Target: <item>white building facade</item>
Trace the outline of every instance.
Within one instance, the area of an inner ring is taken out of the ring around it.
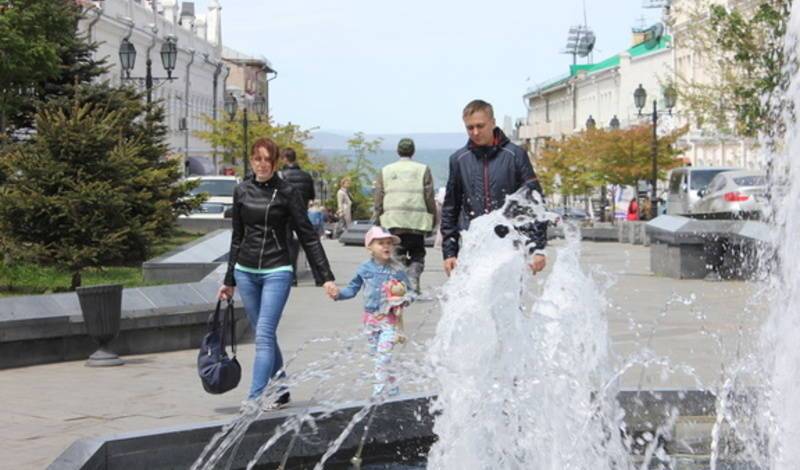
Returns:
[[[168,140],[172,153],[191,157],[195,156],[210,157],[214,152],[210,144],[196,137],[194,132],[210,129],[202,117],[222,114],[225,82],[228,71],[222,62],[221,23],[221,7],[218,1],[212,0],[205,15],[196,15],[193,2],[184,2],[179,6],[176,0],[106,0],[82,3],[89,9],[80,25],[81,31],[89,34],[92,40],[100,44],[95,55],[99,58],[105,58],[109,70],[102,79],[118,84],[129,83],[144,91],[144,80],[148,55],[152,63],[152,76],[157,78],[152,89],[152,99],[162,101],[166,114],[166,123],[169,129]],[[160,52],[163,43],[170,34],[177,38],[178,55],[175,68],[171,74],[174,80],[160,80],[168,75],[163,67]],[[134,46],[137,52],[134,66],[129,75],[142,80],[127,80],[120,63],[119,50],[123,39],[128,39]]]
[[[668,83],[679,84],[678,76],[691,81],[709,80],[703,65],[703,58],[697,58],[681,39],[692,34],[693,25],[686,10],[697,7],[696,0],[676,0],[668,13],[672,29],[671,34],[665,34],[656,40],[634,35],[634,47],[598,63],[571,66],[569,74],[531,88],[523,97],[528,108],[527,121],[519,129],[519,140],[530,139],[532,151],[536,152],[547,139],[558,138],[584,129],[590,115],[599,127],[608,127],[611,119],[616,115],[622,128],[638,123],[650,122],[653,99],[658,99],[658,110],[665,110],[663,90]],[[660,132],[690,123],[688,133],[678,142],[685,150],[682,157],[687,164],[698,167],[723,166],[753,169],[761,166],[760,155],[754,141],[697,128],[695,124],[688,121],[679,101],[671,117],[661,117]],[[640,117],[632,95],[640,83],[647,92],[647,103]],[[728,0],[731,5],[742,7],[753,0]],[[723,0],[715,3],[727,3]]]
[[[586,123],[591,116],[598,128],[609,127],[611,120],[616,116],[622,128],[649,121],[653,99],[659,99],[659,106],[663,109],[663,85],[669,79],[672,60],[672,39],[667,35],[638,44],[619,54],[595,64],[572,65],[568,75],[531,88],[523,97],[528,109],[527,121],[519,130],[520,139],[530,139],[533,152],[537,151],[546,140],[559,138],[585,129]],[[648,103],[641,116],[634,102],[634,91],[641,84],[648,93]]]
[[[707,12],[712,3],[745,10],[752,9],[757,2],[753,0],[673,0],[668,16],[675,42],[673,69],[678,83],[684,80],[696,83],[708,83],[712,80],[703,61],[716,60],[711,56],[700,57],[689,47],[688,40],[697,26],[694,22],[705,20],[692,14],[697,11]],[[695,166],[703,167],[712,166],[740,167],[750,169],[761,168],[763,161],[756,141],[728,134],[723,134],[713,130],[697,128],[696,123],[691,123],[689,133],[681,140],[687,147],[685,157]],[[677,108],[680,113],[681,105],[679,101]]]

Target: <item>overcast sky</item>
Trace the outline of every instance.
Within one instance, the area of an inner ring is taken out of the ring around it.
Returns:
[[[528,86],[567,73],[571,58],[559,52],[564,48],[569,25],[583,22],[582,0],[425,0],[386,1],[382,0],[298,0],[293,2],[256,0],[222,0],[223,43],[245,53],[266,55],[280,75],[270,84],[270,106],[276,120],[329,130],[360,131],[371,133],[436,132],[461,131],[460,111],[469,100],[480,97],[492,103],[501,126],[503,114],[517,118],[526,115],[522,97]],[[630,47],[631,26],[655,22],[661,12],[641,8],[643,0],[586,0],[589,25],[597,34],[595,62]],[[196,1],[199,12],[205,11],[207,0]]]

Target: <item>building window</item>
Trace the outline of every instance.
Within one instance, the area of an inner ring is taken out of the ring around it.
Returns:
[[[545,99],[545,120],[548,124],[550,121],[550,112],[549,99]]]

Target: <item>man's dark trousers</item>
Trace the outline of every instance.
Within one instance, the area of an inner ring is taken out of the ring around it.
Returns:
[[[395,253],[398,259],[401,260],[407,269],[407,273],[412,283],[412,289],[418,293],[420,292],[419,279],[424,269],[424,260],[426,255],[425,240],[425,236],[421,234],[405,233],[395,233],[391,228],[390,231],[399,237],[401,241],[399,245],[395,248]]]

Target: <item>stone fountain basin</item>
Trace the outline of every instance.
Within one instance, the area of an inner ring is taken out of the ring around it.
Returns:
[[[70,469],[92,470],[189,468],[208,442],[227,422],[213,422],[103,437],[80,439],[67,448],[48,468],[53,470]],[[665,444],[671,453],[701,457],[708,453],[708,439],[713,421],[716,397],[711,392],[696,390],[659,390],[655,391],[623,391],[618,394],[618,400],[626,415],[625,422],[628,433],[634,436],[653,431],[666,421],[673,409],[680,417],[672,429],[672,441]],[[429,411],[432,396],[401,396],[382,405],[376,413],[364,453],[365,457],[400,455],[412,460],[426,453],[429,446],[434,440],[433,417]],[[366,402],[343,403],[332,415],[317,420],[318,432],[312,439],[298,439],[293,446],[292,457],[293,462],[315,462],[326,450],[329,442],[334,440],[356,412],[366,406]],[[287,417],[297,412],[296,407],[265,414],[251,425],[230,468],[244,469],[249,459]],[[358,425],[330,462],[345,464],[354,454],[361,436],[362,426]],[[275,468],[286,450],[290,437],[284,436],[258,463],[265,468]],[[315,416],[322,416],[326,410],[320,407],[308,410]]]

